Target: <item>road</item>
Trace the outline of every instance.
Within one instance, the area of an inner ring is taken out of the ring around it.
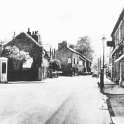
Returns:
[[[97,81],[96,78],[92,78],[91,76],[77,76],[75,77],[62,77],[50,79],[47,79],[41,82],[12,82],[9,84],[0,84],[0,123],[3,124],[58,124],[108,124],[110,123],[110,119],[109,115],[105,101],[106,97],[100,93],[97,85]]]

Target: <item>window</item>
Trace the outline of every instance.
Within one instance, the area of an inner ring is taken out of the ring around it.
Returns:
[[[119,43],[119,28],[116,33],[116,40],[118,46]]]
[[[121,34],[121,40],[123,40],[124,38],[124,21],[123,21],[120,27],[121,32],[120,36]]]
[[[74,65],[75,63],[75,57],[74,59]]]
[[[72,63],[71,62],[71,58],[68,58],[68,64]]]
[[[83,65],[83,63],[80,59],[79,64],[79,65]]]
[[[2,73],[6,73],[6,63],[4,61],[2,64]]]

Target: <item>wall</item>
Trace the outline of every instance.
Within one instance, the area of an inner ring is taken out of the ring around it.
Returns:
[[[65,47],[62,48],[56,51],[56,59],[59,59],[62,64],[67,64],[68,62],[68,58],[72,58],[72,52],[68,49]]]

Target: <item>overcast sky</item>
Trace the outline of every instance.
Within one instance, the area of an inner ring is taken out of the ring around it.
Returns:
[[[100,46],[101,42],[101,38],[104,34],[106,36],[107,40],[110,40],[110,36],[116,22],[122,10],[124,5],[124,1],[122,0],[1,0],[0,3],[0,14],[1,18],[0,23],[0,40],[2,40],[9,41],[7,40],[12,38],[13,32],[19,33],[23,31],[26,32],[28,27],[32,30],[38,30],[41,35],[43,42],[43,44],[48,44],[56,47],[58,42],[60,42],[64,40],[66,40],[70,43],[75,44],[77,39],[82,36],[88,35],[92,40],[93,41],[92,43],[96,51],[99,51]]]

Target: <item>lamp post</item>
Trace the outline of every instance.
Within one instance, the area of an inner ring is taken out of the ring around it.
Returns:
[[[102,41],[103,53],[102,57],[103,59],[101,70],[100,77],[100,88],[101,92],[103,92],[104,86],[104,63],[105,59],[104,61],[105,57],[105,54],[104,56],[105,52],[105,48],[104,43],[106,39],[105,37],[102,37]]]

